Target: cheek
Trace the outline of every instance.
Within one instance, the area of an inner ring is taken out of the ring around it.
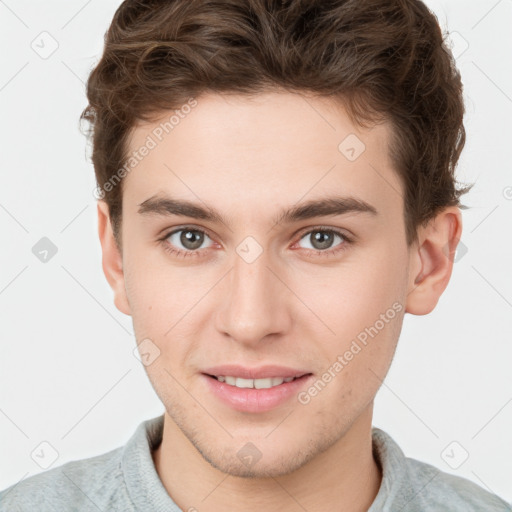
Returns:
[[[391,364],[402,322],[403,316],[402,312],[395,313],[393,309],[393,313],[388,313],[389,317],[394,316],[380,331],[369,326],[367,331],[363,328],[360,332],[359,337],[339,336],[336,343],[330,344],[327,348],[327,363],[311,387],[306,389],[301,398],[300,404],[307,403],[307,407],[311,408],[315,416],[326,410],[336,418],[336,423],[341,424],[357,416],[374,398]],[[330,404],[332,408],[326,408],[326,404]]]
[[[171,328],[186,311],[186,305],[194,299],[192,287],[188,286],[183,278],[179,278],[179,271],[172,272],[167,268],[150,261],[139,259],[133,254],[124,262],[125,274],[125,285],[128,301],[130,305],[134,326],[137,336],[149,336],[161,337]]]
[[[329,278],[318,279],[313,294],[310,286],[313,281],[307,280],[308,286],[299,291],[312,301],[307,303],[323,322],[315,321],[317,337],[321,340],[321,350],[329,365],[333,366],[341,355],[343,370],[336,372],[335,368],[330,368],[337,376],[336,380],[341,386],[341,382],[363,389],[373,383],[378,386],[379,382],[376,375],[383,375],[391,362],[401,329],[405,307],[403,303],[406,287],[405,264],[400,254],[388,252],[388,254],[375,250],[367,253],[362,257],[330,271]]]
[[[155,304],[181,305],[181,309],[185,308],[198,294],[205,293],[208,288],[208,284],[212,279],[212,269],[207,265],[192,265],[167,255],[163,247],[159,246],[152,247],[136,246],[133,243],[131,247],[127,244],[126,256],[124,261],[126,290],[132,305],[139,308]]]
[[[404,270],[406,263],[398,254],[384,254],[380,251],[374,250],[358,254],[344,261],[337,267],[325,268],[304,279],[293,281],[298,297],[304,297],[304,301],[334,333],[336,337],[344,339],[356,336],[358,332],[375,323],[396,302],[402,303],[407,282]]]
[[[152,377],[168,379],[168,375],[159,371],[160,365],[173,373],[180,368],[186,368],[184,363],[198,348],[198,326],[204,325],[207,318],[204,299],[211,287],[211,279],[192,269],[173,267],[169,264],[148,264],[133,257],[125,263],[125,283],[128,300],[130,304],[134,331],[137,342],[148,339],[158,347],[160,358],[147,368],[148,372],[158,372]]]

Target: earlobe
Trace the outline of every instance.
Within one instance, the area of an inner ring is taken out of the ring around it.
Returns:
[[[450,279],[453,268],[454,255],[462,232],[462,218],[460,209],[456,207],[447,207],[424,227],[420,228],[418,236],[418,244],[411,248],[410,259],[409,289],[406,301],[406,312],[417,315],[424,315],[430,313],[436,306],[440,297],[446,288]]]
[[[108,207],[104,201],[98,200],[97,208],[98,218],[98,232],[102,249],[102,267],[106,278],[114,293],[114,303],[118,310],[127,315],[131,315],[131,312],[126,293],[125,280],[122,257],[118,248],[113,234]]]

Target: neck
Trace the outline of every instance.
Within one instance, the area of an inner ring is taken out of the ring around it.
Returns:
[[[210,465],[165,412],[162,442],[153,453],[155,468],[167,492],[182,510],[199,510],[206,512],[218,512],[226,510],[226,503],[232,509],[253,512],[266,508],[283,512],[341,510],[348,512],[367,511],[377,495],[382,479],[380,467],[373,457],[371,430],[373,403],[371,403],[340,438],[326,450],[318,455],[294,472],[275,478],[242,478],[225,474]]]

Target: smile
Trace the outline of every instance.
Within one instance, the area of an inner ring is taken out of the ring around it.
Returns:
[[[293,381],[297,377],[277,377],[253,379],[248,379],[239,377],[229,376],[212,376],[219,381],[238,388],[243,388],[266,389],[281,385],[284,381],[287,383]]]
[[[291,375],[278,377],[262,377],[258,378],[238,377],[226,375],[214,375],[210,373],[203,373],[202,377],[206,387],[206,391],[225,405],[232,409],[243,412],[256,413],[266,412],[288,403],[311,382],[314,377],[312,373],[297,372],[295,376]]]

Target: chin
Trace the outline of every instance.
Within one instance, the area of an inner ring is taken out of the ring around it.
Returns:
[[[201,452],[202,456],[211,466],[225,474],[235,477],[251,479],[266,478],[274,478],[284,476],[294,472],[304,465],[310,457],[299,457],[297,453],[280,457],[275,456],[270,460],[263,461],[263,457],[252,465],[242,463],[236,453],[231,458],[227,458],[225,454],[221,454],[217,457]]]

